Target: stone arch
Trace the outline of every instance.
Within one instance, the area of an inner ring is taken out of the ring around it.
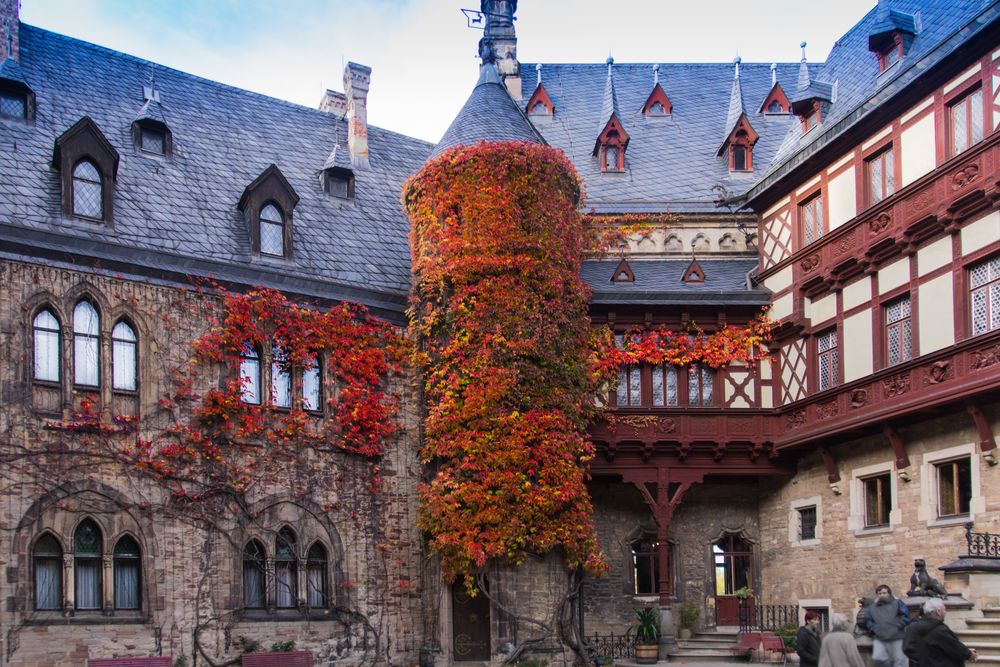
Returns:
[[[725,233],[719,238],[718,245],[720,250],[727,251],[734,251],[738,250],[738,243],[734,235],[730,233]]]
[[[678,253],[684,251],[684,246],[680,237],[676,234],[669,234],[664,242],[664,251],[670,253],[676,252]]]
[[[693,250],[699,252],[706,252],[711,250],[711,245],[709,239],[704,233],[698,233],[692,240],[691,245]]]

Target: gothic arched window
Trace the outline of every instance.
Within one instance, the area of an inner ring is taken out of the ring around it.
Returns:
[[[74,535],[75,608],[81,610],[91,610],[100,609],[102,605],[102,535],[100,529],[92,519],[85,519],[77,528]]]
[[[119,321],[115,326],[112,332],[112,373],[113,379],[112,386],[113,390],[135,391],[137,387],[137,340],[134,331],[130,325],[124,321]]]
[[[139,609],[141,601],[141,553],[138,543],[132,538],[126,535],[119,539],[115,547],[113,556],[114,578],[114,605],[116,609],[127,610]]]
[[[297,604],[297,576],[298,570],[295,550],[296,538],[291,529],[285,526],[278,533],[275,546],[275,583],[276,607],[281,608],[294,608]]]
[[[266,553],[262,544],[256,540],[251,540],[243,550],[243,589],[244,607],[252,609],[263,609],[266,603],[265,588],[265,563]]]
[[[34,582],[34,606],[36,610],[57,610],[62,608],[62,568],[63,564],[62,549],[57,539],[51,533],[46,533],[36,542],[33,552]]]
[[[328,606],[329,595],[328,584],[328,561],[326,549],[317,541],[310,548],[307,558],[307,575],[306,580],[308,593],[307,598],[307,605],[311,608],[324,608]]]
[[[100,318],[96,308],[88,301],[79,301],[75,308],[73,316],[74,348],[73,362],[74,366],[74,384],[89,387],[97,387],[99,383]]]
[[[33,320],[34,356],[34,379],[47,382],[58,382],[60,378],[60,326],[58,321],[50,310],[46,309],[39,312]]]
[[[100,171],[94,163],[87,159],[79,161],[73,169],[72,178],[73,193],[72,198],[72,210],[74,215],[101,220],[104,218],[102,183],[102,176]]]

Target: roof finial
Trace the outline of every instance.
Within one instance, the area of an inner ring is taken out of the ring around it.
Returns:
[[[542,63],[537,63],[535,67],[537,84],[541,84],[542,78]]]
[[[740,70],[741,58],[738,54],[733,60],[734,64],[734,77],[738,79],[740,75]]]
[[[612,66],[614,62],[614,58],[609,54],[609,55],[606,60],[606,63],[608,67],[608,75],[611,76],[612,72]]]
[[[655,64],[652,66],[654,77],[654,86],[658,84],[659,82],[659,64]]]
[[[776,77],[777,63],[772,63],[770,66],[772,85],[772,87],[777,81]]]
[[[803,40],[800,44],[800,46],[802,50],[802,56],[801,60],[802,62],[806,62],[806,53],[805,48],[806,50],[807,42]]]

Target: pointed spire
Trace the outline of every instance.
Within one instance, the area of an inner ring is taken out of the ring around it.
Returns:
[[[602,108],[598,130],[598,134],[602,133],[606,127],[612,116],[618,117],[619,121],[621,120],[619,112],[618,105],[613,76],[613,65],[614,61],[613,57],[609,56],[606,61],[608,67],[608,71],[605,89],[602,102]]]
[[[738,55],[734,60],[734,75],[727,116],[724,139],[727,139],[734,129],[741,116],[745,113],[739,73],[741,59]]]
[[[770,66],[771,78],[772,86],[774,86],[777,82],[776,72],[777,68],[777,63],[772,63]]]
[[[659,64],[654,64],[652,68],[653,69],[654,79],[654,86],[658,84],[659,82]]]
[[[542,64],[538,63],[535,67],[536,73],[536,85],[542,83]]]
[[[806,56],[806,50],[807,42],[804,41],[799,44],[802,50],[802,54],[797,84],[797,90],[803,90],[808,89],[810,81],[809,71]]]

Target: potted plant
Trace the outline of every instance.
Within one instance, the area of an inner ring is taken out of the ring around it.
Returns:
[[[744,601],[748,599],[753,596],[753,592],[748,586],[744,586],[734,591],[733,595],[740,601]]]
[[[679,611],[679,623],[680,629],[678,633],[678,638],[683,639],[689,639],[699,619],[700,612],[697,605],[694,601],[688,600],[681,604]]]
[[[629,633],[634,637],[636,642],[635,651],[635,658],[637,663],[650,664],[655,663],[658,658],[659,620],[659,609],[655,607],[644,607],[636,610],[636,623],[629,629]]]

